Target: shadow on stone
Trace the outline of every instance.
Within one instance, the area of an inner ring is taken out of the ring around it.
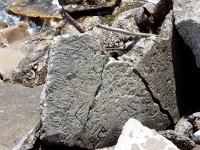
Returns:
[[[199,103],[200,105],[199,97],[198,92],[199,94],[199,89],[197,88],[200,83],[200,78],[199,80],[200,74],[200,69],[196,66],[195,59],[192,53],[192,50],[185,44],[183,40],[178,33],[176,29],[175,28],[173,32],[172,49],[172,58],[174,70],[174,73],[176,88],[177,102],[179,110],[180,115],[182,116],[187,112],[190,110],[194,112],[199,111]]]

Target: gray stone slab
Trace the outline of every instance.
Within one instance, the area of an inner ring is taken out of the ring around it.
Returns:
[[[131,117],[136,118],[149,127],[161,130],[169,126],[170,123],[169,114],[162,112],[160,106],[154,101],[150,91],[140,75],[130,62],[122,60],[115,60],[111,58],[107,62],[107,57],[102,53],[100,45],[95,41],[93,37],[86,34],[81,35],[65,36],[56,37],[53,41],[48,64],[48,70],[45,87],[43,91],[41,102],[42,114],[42,123],[41,140],[47,144],[52,145],[50,144],[73,146],[77,146],[90,149],[107,147],[116,144],[117,140],[126,121]],[[147,45],[151,49],[155,42],[150,39]],[[172,108],[175,116],[176,114],[176,103],[173,99],[173,106]]]
[[[12,149],[14,146],[14,141],[18,138],[24,133],[32,129],[36,126],[40,119],[40,109],[39,105],[40,101],[40,96],[43,86],[41,86],[34,88],[29,88],[21,86],[22,85],[12,84],[0,83],[0,136],[0,149]]]

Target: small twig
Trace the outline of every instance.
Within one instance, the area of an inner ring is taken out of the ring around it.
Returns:
[[[65,13],[64,11],[63,16],[65,16],[68,21],[81,33],[85,33],[85,30],[72,18],[66,11]]]
[[[141,36],[148,37],[153,35],[155,34],[141,33],[133,33],[129,31],[118,28],[115,28],[106,26],[99,24],[95,27],[97,27],[107,30],[115,32],[122,33],[129,35]]]

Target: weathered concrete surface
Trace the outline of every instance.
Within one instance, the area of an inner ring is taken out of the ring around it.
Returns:
[[[199,68],[200,66],[200,46],[199,42],[200,36],[200,15],[199,17],[200,9],[200,4],[199,0],[192,0],[194,1],[188,0],[174,0],[173,9],[175,20],[175,25],[179,33],[182,37],[185,42],[191,49],[196,59],[196,64]]]
[[[14,146],[14,141],[22,135],[22,134],[35,127],[38,122],[39,122],[40,118],[40,107],[39,109],[40,96],[43,86],[40,86],[36,88],[27,88],[20,85],[16,85],[3,83],[0,83],[0,133],[1,131],[0,138],[0,148],[2,147],[6,149],[12,149]]]
[[[179,150],[173,143],[157,133],[156,131],[150,129],[145,126],[142,125],[138,120],[130,118],[126,123],[123,128],[122,133],[119,138],[116,147],[115,145],[115,150]]]

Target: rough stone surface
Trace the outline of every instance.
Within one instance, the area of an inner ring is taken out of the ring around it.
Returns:
[[[178,122],[175,127],[174,131],[178,134],[183,135],[187,137],[189,137],[193,132],[193,127],[192,123],[191,123],[186,119],[188,118],[182,117]]]
[[[178,134],[173,130],[167,130],[165,131],[159,131],[159,135],[160,134],[169,140],[173,142],[176,146],[182,150],[190,150],[195,147],[195,143],[189,138],[182,134]]]
[[[64,10],[71,13],[81,11],[90,10],[106,8],[111,8],[116,6],[119,2],[119,0],[78,0],[74,1],[64,0],[59,0],[59,2],[62,6],[63,5]]]
[[[85,125],[88,119],[89,110],[92,104],[101,84],[102,72],[107,59],[108,58],[103,55],[100,47],[93,37],[86,35],[81,36],[61,37],[57,37],[52,44],[52,48],[50,54],[49,64],[48,69],[48,73],[41,103],[42,111],[42,133],[41,137],[43,141],[49,142],[53,144],[65,144],[71,146],[75,145],[79,145],[84,147],[79,139],[81,135],[84,130]]]
[[[173,9],[175,20],[175,25],[179,33],[182,37],[185,42],[191,49],[196,59],[196,64],[199,68],[200,66],[200,46],[199,42],[200,36],[200,15],[199,17],[200,10],[199,8],[200,4],[198,0],[192,0],[194,1],[188,0],[174,0]]]
[[[14,71],[12,71],[11,75],[7,77],[3,78],[4,82],[20,84],[27,87],[33,87],[41,85],[45,83],[45,80],[47,72],[47,64],[45,63],[41,63],[37,61],[35,62],[30,64],[21,69],[14,69]]]
[[[156,131],[150,129],[145,126],[144,126],[137,120],[133,119],[129,119],[126,123],[123,128],[122,133],[119,138],[116,147],[115,145],[115,150],[178,150],[178,149],[173,143],[157,133]]]
[[[40,110],[39,106],[40,100],[40,96],[43,86],[40,86],[36,88],[30,88],[24,87],[20,85],[16,85],[4,83],[0,83],[0,127],[1,125],[0,132],[1,132],[0,137],[0,147],[11,150],[14,146],[14,141],[18,138],[24,133],[33,128],[36,126],[40,119]]]
[[[169,118],[172,122],[177,123],[179,119],[179,114],[177,106],[176,89],[176,85],[174,75],[174,67],[172,62],[173,57],[172,52],[172,43],[173,25],[172,10],[167,16],[161,27],[161,31],[157,39],[149,38],[143,38],[139,41],[137,43],[130,52],[122,56],[122,57],[118,59],[128,61],[136,70],[138,75],[142,80],[150,93],[154,102],[159,105],[160,109],[163,113],[168,115]]]
[[[162,83],[156,84],[166,86],[161,88],[165,92],[164,88],[170,88],[170,93],[164,98],[159,98],[166,111],[162,111],[159,102],[154,101],[152,94],[145,82],[144,79],[137,70],[137,65],[133,65],[128,61],[120,60],[120,61],[110,58],[109,62],[105,65],[106,60],[105,56],[101,54],[100,48],[93,39],[94,38],[87,35],[80,36],[60,37],[56,38],[52,44],[53,46],[51,50],[47,78],[41,102],[42,112],[42,132],[41,139],[48,144],[64,144],[70,146],[74,145],[90,149],[101,148],[114,145],[120,133],[125,122],[131,117],[133,117],[141,121],[146,126],[160,130],[165,129],[169,124],[178,120],[178,115],[175,98],[172,91],[173,86],[173,77],[168,77],[172,81],[167,83],[166,78]],[[151,39],[147,39],[147,43],[143,44],[145,48],[146,52],[150,50],[155,43],[155,41]],[[173,75],[160,70],[161,75],[157,75],[157,77],[169,75]],[[145,51],[143,53],[141,48],[138,47],[138,51],[145,56]],[[156,78],[156,82],[150,82],[153,86],[160,79]],[[137,64],[140,62],[142,58],[138,56]],[[167,64],[167,70],[169,69],[171,64]],[[168,55],[167,49],[163,55]],[[167,20],[171,23],[170,16]],[[172,93],[172,97],[166,97]],[[160,88],[156,89],[161,93]],[[166,64],[165,60],[162,65]],[[166,102],[171,99],[170,103]],[[146,49],[147,45],[150,49]],[[166,34],[169,34],[167,29]],[[160,57],[163,58],[162,54]]]
[[[200,112],[195,112],[197,113],[194,113],[190,115],[189,115],[187,119],[191,122],[193,122],[197,119],[200,119]]]
[[[48,55],[50,47],[48,45],[44,50],[40,50],[33,52],[29,54],[24,58],[20,61],[19,65],[14,69],[12,69],[11,73],[8,73],[8,75],[2,77],[4,82],[14,83],[23,85],[27,87],[33,87],[38,86],[45,83],[45,80],[47,72],[47,67]]]
[[[155,21],[156,22],[158,23],[159,22],[163,21],[164,17],[165,19],[166,14],[170,13],[169,12],[173,7],[173,1],[171,0],[161,0],[156,4],[154,13],[152,14]]]

